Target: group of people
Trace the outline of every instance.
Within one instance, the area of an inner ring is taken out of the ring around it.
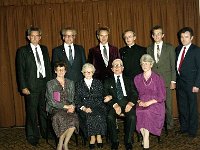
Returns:
[[[111,142],[111,149],[117,150],[119,145],[119,140],[117,134],[117,124],[116,119],[120,117],[124,119],[124,144],[126,150],[132,150],[132,137],[136,129],[142,136],[142,145],[144,149],[149,149],[149,133],[160,136],[165,121],[169,130],[173,129],[172,98],[171,94],[172,90],[176,88],[180,123],[180,129],[177,133],[183,134],[187,133],[191,137],[195,137],[197,132],[198,126],[197,94],[199,90],[200,84],[200,48],[193,44],[192,45],[193,31],[190,27],[185,27],[179,31],[180,43],[176,50],[172,45],[163,41],[164,35],[163,30],[161,26],[154,26],[151,31],[152,38],[154,42],[147,48],[135,44],[136,34],[133,30],[126,30],[123,35],[126,46],[120,49],[107,42],[110,34],[108,27],[100,27],[96,32],[96,34],[99,44],[89,50],[88,57],[86,61],[85,51],[83,47],[74,43],[76,35],[76,30],[72,28],[65,28],[61,30],[63,44],[53,49],[51,64],[48,52],[47,47],[39,43],[42,33],[40,29],[36,27],[32,27],[27,30],[27,38],[30,43],[17,49],[16,62],[16,69],[19,89],[25,97],[26,107],[26,133],[27,141],[34,146],[38,144],[40,135],[46,139],[46,119],[47,111],[52,117],[52,125],[55,133],[59,140],[57,150],[68,149],[68,143],[73,133],[77,133],[81,130],[85,138],[89,138],[89,148],[94,150],[96,142],[98,148],[103,148],[103,143],[102,136],[108,136]],[[39,131],[38,122],[40,129]]]

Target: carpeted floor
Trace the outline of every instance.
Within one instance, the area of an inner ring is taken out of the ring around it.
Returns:
[[[36,147],[32,146],[28,144],[25,138],[25,131],[23,127],[19,128],[20,127],[17,127],[13,128],[0,128],[0,150],[55,150],[52,146],[56,147],[53,140],[49,140],[50,144],[46,143],[46,139],[40,139],[39,145]],[[200,150],[200,129],[198,132],[198,136],[195,138],[190,138],[186,135],[176,135],[174,131],[176,131],[179,129],[179,125],[178,120],[175,120],[175,126],[173,131],[169,131],[169,132],[168,136],[166,136],[164,130],[161,137],[161,142],[162,143],[158,144],[157,139],[158,138],[152,135],[150,137],[150,149],[153,150]],[[83,146],[83,145],[81,140],[79,136],[78,145],[77,147],[76,144],[74,140],[74,136],[73,136],[70,142],[69,146],[70,150],[87,150],[88,148],[88,142],[86,146]],[[120,145],[119,150],[124,150],[123,139],[123,128],[122,123],[119,123],[119,128],[120,132],[119,133],[120,141]],[[136,135],[134,136],[135,142],[132,149],[137,150],[143,150],[140,146],[141,142],[137,142],[137,138]],[[110,148],[110,144],[106,142],[104,137],[104,150],[109,150]]]

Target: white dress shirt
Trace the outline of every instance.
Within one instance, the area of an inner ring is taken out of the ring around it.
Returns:
[[[159,42],[161,43],[154,43],[154,57],[157,63],[159,61],[157,57],[157,45],[159,45],[160,52],[160,56],[162,52],[163,41]]]
[[[125,88],[124,81],[122,77],[122,74],[118,75],[114,74],[115,82],[116,84],[117,82],[117,76],[121,76],[119,77],[122,89],[124,97],[125,96],[127,96]]]
[[[64,43],[65,52],[68,59],[69,61],[69,47],[70,45],[72,50],[72,54],[73,60],[75,55],[74,49],[74,47],[73,43],[69,45],[69,44]]]
[[[31,42],[30,45],[32,49],[34,55],[37,68],[37,78],[41,77],[39,75],[39,71],[41,73],[43,77],[46,77],[45,67],[44,62],[42,51],[40,47],[40,45],[34,46]],[[42,66],[39,65],[37,60],[35,48],[37,47],[37,51],[40,59],[41,65]]]
[[[191,42],[189,45],[183,46],[179,54],[177,62],[177,70],[179,74],[179,70],[178,70],[181,59],[182,54],[184,49],[184,47],[186,47],[184,56],[184,58],[186,54],[191,44]]]
[[[104,44],[106,45],[102,45],[100,42],[100,48],[101,54],[103,58],[104,62],[107,68],[108,65],[109,57],[109,48],[108,43]],[[107,60],[104,56],[104,51],[103,53],[104,46],[105,46],[107,51],[107,55],[108,59]]]

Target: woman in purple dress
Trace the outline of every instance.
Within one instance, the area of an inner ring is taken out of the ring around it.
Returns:
[[[75,89],[74,82],[68,79],[64,78],[65,73],[67,68],[66,64],[62,62],[55,63],[54,70],[57,75],[56,79],[50,80],[47,84],[46,96],[47,102],[46,106],[47,110],[48,113],[52,115],[52,124],[54,131],[56,135],[59,139],[59,144],[58,142],[57,150],[68,150],[68,143],[74,131],[78,132],[79,126],[78,117],[75,111],[74,97]]]
[[[137,131],[141,133],[143,137],[143,141],[142,142],[144,149],[149,149],[149,133],[159,136],[160,136],[162,128],[163,128],[165,117],[165,105],[166,93],[165,89],[164,80],[157,74],[151,71],[154,61],[152,57],[150,55],[146,54],[141,57],[140,61],[143,71],[144,72],[138,75],[134,78],[134,82],[138,92],[139,97],[138,98],[138,103],[136,107],[136,114],[137,118],[136,127]]]

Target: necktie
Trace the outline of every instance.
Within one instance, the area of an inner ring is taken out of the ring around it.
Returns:
[[[181,57],[180,63],[179,64],[178,71],[180,72],[181,67],[183,62],[186,49],[186,47],[184,47]]]
[[[117,95],[118,100],[122,100],[123,96],[124,96],[123,93],[120,80],[119,77],[121,76],[117,76],[117,81],[116,85]]]
[[[160,55],[160,49],[158,44],[157,46],[157,63],[159,61]]]
[[[103,54],[106,61],[108,61],[107,51],[106,46],[102,46],[104,47],[103,50]]]
[[[39,78],[43,78],[42,71],[42,67],[41,63],[37,49],[37,46],[35,49],[37,62],[38,63],[39,77]]]
[[[69,61],[72,66],[73,61],[72,50],[71,46],[69,44]]]

